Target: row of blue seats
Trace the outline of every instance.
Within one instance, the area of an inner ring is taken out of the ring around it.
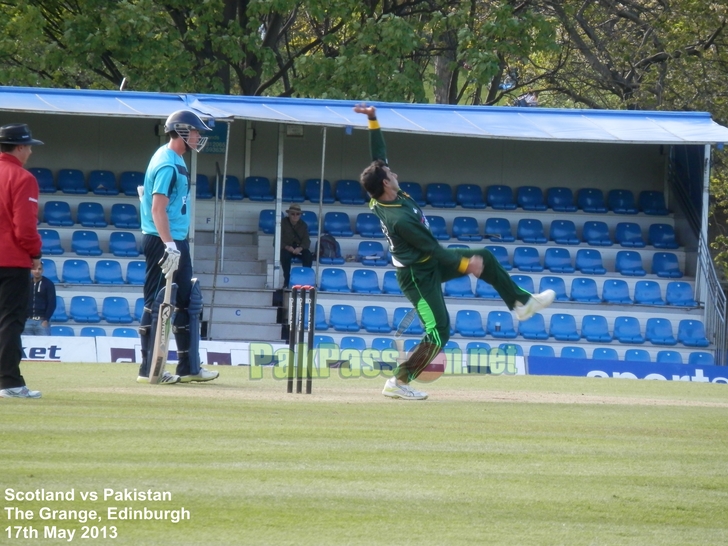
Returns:
[[[105,329],[101,327],[88,326],[82,328],[78,335],[81,337],[103,337],[107,335]],[[112,337],[139,338],[138,330],[131,328],[120,327],[114,329],[112,332]],[[51,336],[59,336],[74,337],[75,333],[73,327],[60,325],[59,326],[51,325]]]
[[[337,345],[333,337],[326,335],[314,335],[314,347],[317,348],[323,345],[338,346],[340,351],[350,350],[361,351],[372,349],[380,352],[394,349],[394,339],[385,337],[374,337],[368,345],[364,338],[357,336],[343,336]],[[477,366],[477,357],[491,354],[492,350],[498,350],[506,354],[513,354],[524,356],[523,348],[519,344],[503,343],[492,349],[487,342],[469,342],[463,350],[456,341],[450,340],[443,349],[447,352],[461,351],[468,357],[470,367]],[[705,351],[691,351],[688,357],[688,365],[714,365],[714,353]],[[672,350],[662,350],[657,352],[655,362],[663,363],[684,364],[682,353]],[[608,347],[597,347],[592,350],[591,360],[621,360],[615,348]],[[543,357],[552,358],[557,356],[552,345],[534,344],[529,349],[528,357]],[[649,352],[643,349],[629,349],[625,352],[624,361],[643,362],[652,362]],[[587,358],[586,348],[579,346],[563,346],[558,357],[565,358]],[[414,349],[421,340],[415,339],[406,339],[404,349],[408,352]]]
[[[671,225],[662,223],[652,224],[648,229],[648,238],[645,242],[641,227],[634,222],[621,222],[617,224],[612,238],[608,225],[601,221],[585,221],[579,236],[576,224],[570,220],[555,220],[550,224],[548,238],[545,234],[543,223],[537,219],[520,219],[514,237],[509,219],[492,217],[486,219],[482,231],[477,219],[469,216],[460,216],[453,219],[451,230],[448,230],[446,220],[441,216],[427,216],[430,229],[436,239],[446,241],[454,238],[466,242],[476,242],[488,239],[504,242],[522,241],[531,244],[545,244],[550,241],[566,245],[578,245],[583,242],[593,246],[611,246],[616,243],[624,247],[639,248],[649,245],[663,249],[675,249],[679,247],[674,229]],[[351,237],[355,235],[367,238],[384,239],[379,220],[374,214],[364,212],[357,215],[352,229],[351,220],[347,212],[331,211],[324,214],[322,231],[337,237]],[[262,209],[259,214],[258,229],[267,234],[275,234],[275,211],[271,209]],[[302,219],[307,225],[310,234],[314,235],[318,234],[318,218],[315,212],[303,210]]]
[[[54,200],[45,202],[43,209],[42,220],[50,226],[59,227],[73,226],[77,223],[89,228],[101,228],[109,226],[103,206],[97,202],[85,202],[79,203],[76,215],[76,219],[74,222],[69,202]],[[140,229],[140,220],[138,210],[134,204],[128,203],[116,203],[111,206],[109,221],[114,227],[122,229]]]
[[[133,316],[127,298],[110,296],[103,299],[100,313],[96,300],[93,296],[79,295],[71,297],[67,312],[64,297],[56,295],[56,309],[51,319],[52,323],[62,323],[71,320],[80,323],[98,323],[102,321],[117,324],[129,324],[140,320],[143,309],[143,298],[137,298]]]
[[[45,276],[55,283],[79,284],[136,285],[144,285],[146,265],[144,261],[137,260],[129,261],[126,266],[126,274],[122,276],[122,266],[120,262],[115,260],[100,260],[95,264],[93,277],[91,276],[89,263],[84,260],[77,260],[73,259],[65,260],[61,269],[61,273],[59,277],[57,267],[53,259],[42,258],[43,267]]]
[[[615,317],[613,331],[609,330],[607,319],[600,315],[584,315],[580,330],[578,330],[575,316],[567,313],[556,313],[551,316],[547,330],[543,315],[538,313],[526,321],[514,323],[512,315],[509,311],[489,311],[484,324],[480,311],[473,309],[462,309],[457,312],[451,328],[453,333],[466,337],[482,337],[489,336],[502,339],[512,339],[518,336],[531,340],[545,340],[552,337],[558,341],[577,341],[584,338],[587,342],[608,343],[614,340],[629,344],[641,344],[647,342],[657,345],[675,345],[679,342],[686,346],[706,347],[710,344],[706,337],[703,324],[700,320],[686,319],[680,321],[677,328],[677,338],[673,333],[673,324],[668,318],[647,318],[644,335],[638,318],[630,316]],[[342,332],[359,332],[362,328],[371,333],[391,333],[410,309],[403,307],[395,308],[390,323],[388,311],[380,305],[365,306],[362,310],[360,320],[354,307],[347,304],[337,304],[330,307],[327,321],[322,307],[316,307],[315,329],[324,331],[330,328]],[[421,335],[425,332],[420,321],[415,319],[404,335]]]
[[[85,230],[78,230],[73,232],[71,242],[71,250],[79,256],[101,256],[104,252],[101,247],[98,235],[95,231]],[[124,257],[138,257],[140,253],[135,234],[131,232],[115,231],[109,234],[109,252],[115,256]],[[38,229],[42,242],[42,254],[47,255],[63,255],[66,250],[63,246],[59,232],[52,229]]]

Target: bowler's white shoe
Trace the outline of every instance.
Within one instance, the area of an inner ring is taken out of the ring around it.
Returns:
[[[34,391],[27,388],[27,386],[21,386],[21,387],[1,389],[0,392],[0,397],[7,398],[39,398],[42,396],[40,391]]]
[[[525,305],[519,302],[515,303],[514,311],[519,321],[524,321],[530,318],[535,314],[551,305],[555,299],[556,295],[554,291],[549,289],[537,294],[531,295],[531,296]]]
[[[203,382],[210,381],[215,379],[219,376],[219,372],[215,371],[210,371],[201,367],[199,374],[188,375],[184,375],[180,376],[180,382],[184,383],[193,382]]]
[[[174,384],[180,382],[180,376],[172,374],[165,370],[163,374],[160,378],[158,384]],[[149,377],[141,376],[137,376],[137,383],[149,383]]]
[[[423,400],[428,398],[428,394],[424,392],[414,390],[409,385],[405,384],[397,385],[395,377],[391,377],[385,384],[382,394],[387,397],[403,399],[404,400]]]

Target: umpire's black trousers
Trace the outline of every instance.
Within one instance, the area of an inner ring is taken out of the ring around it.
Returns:
[[[22,357],[22,342],[21,335],[24,329],[26,318],[31,280],[29,268],[0,268],[0,389],[15,388],[24,386],[25,382],[20,372],[20,364]]]

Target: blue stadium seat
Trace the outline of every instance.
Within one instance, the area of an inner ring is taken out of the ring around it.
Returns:
[[[463,309],[458,311],[456,314],[455,327],[456,332],[465,337],[483,337],[487,334],[483,327],[482,318],[479,312],[476,310]]]
[[[315,307],[314,327],[315,331],[325,331],[329,329],[329,326],[327,321],[324,307],[320,304],[318,302]],[[309,305],[307,302],[305,314],[308,314]]]
[[[607,213],[607,208],[602,190],[595,188],[581,188],[577,194],[577,207],[587,213]]]
[[[343,336],[340,341],[339,347],[341,351],[348,350],[363,351],[367,349],[366,341],[362,337],[356,336]]]
[[[118,195],[119,191],[117,184],[116,178],[113,172],[108,170],[94,170],[89,173],[88,184],[89,188],[94,194],[103,195]]]
[[[439,240],[450,240],[450,235],[447,230],[445,219],[441,216],[432,215],[434,216],[427,216],[428,223],[430,228],[430,230],[434,237]]]
[[[206,175],[197,173],[195,188],[195,194],[197,199],[211,199],[213,195],[209,179]]]
[[[360,236],[366,238],[384,238],[384,236],[379,219],[373,213],[358,213],[355,224],[355,232]]]
[[[546,244],[548,240],[545,235],[543,225],[541,221],[537,219],[520,219],[517,225],[516,239],[523,241],[530,244]]]
[[[90,276],[90,271],[88,263],[86,260],[80,260],[70,259],[63,262],[62,273],[62,282],[73,284],[94,284]]]
[[[74,328],[67,326],[59,326],[51,325],[51,336],[75,337]]]
[[[550,345],[543,345],[535,344],[530,347],[528,357],[540,357],[551,358],[555,357],[555,353],[553,347]]]
[[[592,355],[592,360],[619,360],[618,354],[616,350],[612,348],[594,348]]]
[[[547,189],[547,203],[548,207],[557,212],[574,212],[578,209],[574,203],[574,197],[571,189],[563,187],[555,187]]]
[[[511,187],[506,185],[491,185],[486,188],[486,203],[496,210],[516,210],[517,205],[514,199],[513,191]]]
[[[486,238],[489,238],[494,241],[505,242],[511,242],[515,241],[515,237],[512,234],[510,221],[504,218],[490,217],[486,219],[484,231]]]
[[[304,202],[305,198],[301,188],[301,183],[297,178],[285,177],[282,180],[282,201],[288,203],[294,202],[295,203],[299,203]]]
[[[389,262],[384,248],[381,242],[377,241],[362,241],[358,244],[356,259],[364,265],[369,266],[386,266]]]
[[[569,220],[555,220],[551,222],[549,230],[549,239],[561,245],[577,245],[581,242],[577,236],[576,227],[573,221]]]
[[[563,278],[552,276],[544,276],[540,278],[539,287],[539,293],[549,289],[554,291],[556,295],[555,301],[571,301],[567,294]]]
[[[354,235],[354,233],[351,228],[351,222],[347,213],[341,212],[331,211],[324,214],[323,228],[324,233],[328,233],[336,237],[350,237]]]
[[[619,222],[615,229],[615,241],[623,247],[632,248],[643,248],[646,244],[643,238],[640,226],[638,224],[630,222]]]
[[[146,274],[147,263],[140,260],[131,260],[126,265],[126,280],[127,284],[132,284],[138,286],[142,286],[144,283],[144,278]]]
[[[456,202],[461,207],[471,209],[482,209],[486,208],[486,203],[483,196],[483,191],[481,187],[473,184],[461,184],[456,187]]]
[[[70,205],[64,201],[49,201],[45,203],[43,211],[43,221],[49,225],[60,227],[73,226],[74,222],[71,215]]]
[[[274,234],[276,225],[275,218],[275,210],[271,209],[262,209],[259,214],[258,229],[264,233],[269,234]]]
[[[299,285],[306,286],[316,286],[316,275],[314,269],[310,267],[295,266],[291,267],[290,276],[290,287]]]
[[[651,362],[651,358],[649,352],[643,349],[629,349],[625,351],[625,355],[624,360],[634,362]]]
[[[485,328],[487,333],[493,337],[500,339],[512,339],[516,337],[517,333],[513,321],[513,317],[510,312],[502,311],[490,311],[487,316]]]
[[[78,295],[80,296],[73,296],[71,299],[69,314],[74,321],[81,323],[97,323],[101,321],[101,317],[99,316],[96,301],[93,297]]]
[[[654,281],[638,281],[635,285],[635,295],[634,300],[636,304],[649,305],[664,305],[665,301],[663,300],[660,285]]]
[[[361,320],[361,325],[367,332],[374,333],[388,333],[392,331],[387,311],[383,306],[375,305],[362,307]]]
[[[470,278],[469,274],[461,277],[457,277],[444,283],[443,288],[445,296],[452,297],[474,297]]]
[[[678,333],[677,337],[679,342],[686,346],[697,347],[708,347],[710,343],[706,336],[704,325],[700,320],[684,319],[679,322],[678,329]]]
[[[275,197],[272,192],[270,180],[266,177],[258,176],[248,176],[244,182],[244,195],[252,201],[259,202],[268,202],[273,201]]]
[[[96,202],[83,202],[78,204],[77,217],[77,222],[81,224],[83,227],[92,228],[97,228],[106,227],[108,224],[105,218],[104,210],[101,204]]]
[[[677,256],[676,254],[669,252],[658,252],[653,255],[652,268],[651,272],[661,277],[670,278],[682,278],[683,274],[680,268]]]
[[[586,315],[582,317],[581,337],[590,342],[607,343],[612,341],[613,337],[609,330],[607,321],[605,317],[601,315]]]
[[[336,240],[336,249],[334,257],[326,256],[318,256],[318,261],[323,265],[343,265],[346,261],[341,254],[341,248],[340,243]],[[314,255],[318,255],[318,241],[315,247]]]
[[[396,279],[396,272],[391,270],[385,272],[384,275],[382,285],[382,290],[384,294],[400,295],[402,294],[401,290]]]
[[[57,268],[54,260],[47,258],[42,258],[41,261],[43,268],[43,275],[56,284],[60,282],[57,273]]]
[[[451,186],[447,183],[432,183],[427,185],[425,195],[426,201],[434,207],[441,208],[453,208],[457,205],[453,198],[453,194]]]
[[[77,169],[62,169],[58,171],[57,181],[58,189],[67,194],[84,194],[88,193],[88,189],[86,183],[83,172]]]
[[[498,293],[493,286],[486,282],[481,279],[477,279],[476,283],[475,296],[486,299],[501,299]]]
[[[582,240],[588,244],[594,246],[612,246],[613,244],[609,234],[609,229],[606,223],[601,221],[588,221],[584,223],[582,234]]]
[[[121,264],[115,260],[100,260],[95,264],[94,277],[95,284],[105,284],[118,285],[125,284],[122,274]]]
[[[360,329],[357,319],[356,312],[353,306],[346,304],[337,304],[330,307],[329,312],[329,324],[335,331],[352,332],[358,332]]]
[[[535,293],[535,289],[534,282],[531,276],[525,275],[515,274],[511,275],[512,279],[517,285],[531,294]]]
[[[135,302],[133,314],[135,321],[139,322],[141,321],[141,317],[143,313],[144,307],[144,297],[138,297]]]
[[[112,332],[112,337],[138,338],[139,336],[137,329],[131,328],[123,327],[114,328]]]
[[[572,280],[570,297],[573,301],[581,303],[601,303],[601,299],[598,294],[597,285],[594,279],[587,277],[577,277]]]
[[[613,332],[614,338],[616,338],[619,342],[629,344],[641,344],[645,342],[645,339],[641,332],[641,327],[637,318],[629,316],[620,316],[615,318]]]
[[[615,279],[608,279],[604,281],[602,289],[602,299],[605,303],[620,304],[630,304],[634,303],[630,296],[629,287],[625,280]]]
[[[138,212],[136,206],[128,203],[116,203],[111,206],[110,223],[114,226],[121,229],[140,229],[140,222]]]
[[[512,265],[510,262],[507,249],[505,247],[497,245],[487,245],[485,248],[493,254],[503,268],[508,271],[512,270]]]
[[[540,260],[540,256],[537,248],[533,247],[525,247],[519,246],[514,249],[513,266],[520,271],[535,272],[540,272],[544,270],[544,268]]]
[[[581,359],[587,359],[586,351],[583,347],[573,346],[566,346],[561,349],[560,358]]]
[[[406,339],[404,345],[404,349],[405,353],[409,354],[420,342],[420,340],[418,339]]]
[[[568,249],[551,247],[546,249],[544,259],[544,268],[554,273],[572,273],[576,270],[572,264],[571,255]]]
[[[626,189],[613,189],[608,192],[607,202],[610,210],[616,214],[637,214],[638,211],[633,192]]]
[[[395,330],[398,328],[402,320],[412,308],[410,307],[399,307],[394,310],[393,314],[392,325]],[[416,314],[414,319],[410,325],[404,333],[406,335],[421,335],[424,333],[424,329],[420,320]]]
[[[577,341],[581,338],[577,330],[576,321],[574,316],[566,313],[555,313],[550,317],[549,335],[560,341]]]
[[[663,192],[659,191],[642,191],[639,196],[639,209],[646,214],[651,215],[667,215],[669,212],[666,206]]]
[[[87,326],[82,328],[79,335],[82,337],[106,337],[106,332],[104,328],[95,326]]]
[[[550,336],[546,330],[543,314],[537,313],[525,321],[519,321],[518,326],[518,332],[523,338],[531,340],[546,340]]]
[[[419,183],[415,182],[400,182],[400,189],[406,193],[420,206],[425,206],[427,203],[422,187]]]
[[[225,191],[225,199],[233,201],[243,200],[244,196],[242,190],[239,179],[233,175],[226,175],[224,193]],[[217,192],[219,196],[222,192]]]
[[[315,212],[311,211],[303,210],[301,216],[301,220],[306,223],[309,231],[309,235],[314,236],[318,235],[318,217]]]
[[[81,230],[73,231],[71,245],[72,243],[72,251],[81,256],[99,256],[103,253],[99,245],[99,241],[98,236],[95,231]]]
[[[481,366],[481,356],[483,359],[483,364],[485,364],[491,352],[491,348],[489,344],[485,342],[474,341],[467,343],[464,354],[465,356],[466,354],[468,370],[469,373],[489,373],[490,370],[488,364]]]
[[[715,358],[713,353],[701,351],[694,351],[689,354],[688,360],[688,364],[691,365],[696,366],[715,365]]]
[[[646,272],[643,267],[640,253],[636,251],[618,251],[615,260],[615,271],[623,275],[630,276],[645,276]]]
[[[355,293],[370,294],[381,294],[382,290],[379,286],[379,281],[377,272],[370,269],[355,269],[352,274],[351,291]]]
[[[56,307],[54,312],[51,318],[51,323],[63,322],[67,322],[69,319],[66,309],[64,299],[62,296],[56,295]]]
[[[693,291],[691,285],[685,282],[679,281],[672,281],[667,284],[665,298],[668,305],[695,307],[698,305],[693,296]]]
[[[336,181],[335,192],[335,197],[340,203],[345,204],[359,205],[367,202],[368,198],[359,181],[350,179],[344,179]]]
[[[481,241],[484,237],[480,234],[478,221],[474,218],[469,216],[459,216],[454,219],[452,225],[452,235],[462,241]]]
[[[575,269],[586,275],[601,275],[606,273],[606,269],[603,265],[601,253],[595,249],[579,249],[576,254],[575,263]]]
[[[60,236],[58,231],[49,229],[39,229],[38,232],[42,241],[42,248],[41,250],[44,255],[60,255],[65,252],[61,244]]]
[[[655,361],[659,363],[683,364],[683,359],[681,353],[676,351],[668,350],[662,350],[657,353]]]
[[[332,346],[332,347],[336,345],[333,338],[328,335],[315,335],[314,340],[313,347],[318,348],[321,346]]]
[[[324,178],[323,191],[323,195],[321,196],[321,178],[312,178],[306,180],[304,183],[304,197],[314,203],[319,203],[320,199],[322,203],[330,204],[335,202],[330,182]]]
[[[56,189],[53,175],[49,168],[30,168],[29,171],[36,179],[38,183],[40,193],[55,193]]]
[[[110,233],[109,246],[109,250],[114,256],[125,257],[136,257],[140,255],[136,239],[133,233],[130,232],[117,231]]]
[[[544,196],[541,188],[534,186],[522,186],[518,188],[516,199],[517,205],[525,210],[534,211],[544,211],[548,209],[544,201]]]
[[[506,355],[508,357],[509,355],[518,356],[524,356],[524,352],[522,347],[520,344],[510,343],[502,343],[498,345],[498,349],[501,353]]]
[[[121,192],[128,196],[138,197],[137,186],[143,186],[144,182],[144,173],[136,171],[124,171],[120,176],[119,183]]]
[[[342,292],[347,293],[351,292],[348,282],[347,274],[344,269],[338,268],[325,268],[321,271],[320,288],[321,291],[332,292]]]
[[[676,235],[673,227],[668,224],[657,223],[650,225],[648,232],[648,238],[649,244],[653,245],[655,248],[668,249],[676,249],[680,247],[676,239]]]
[[[673,329],[671,321],[669,319],[663,318],[651,317],[646,321],[645,336],[646,340],[651,343],[657,345],[666,345],[671,346],[677,344],[677,341],[673,334]]]

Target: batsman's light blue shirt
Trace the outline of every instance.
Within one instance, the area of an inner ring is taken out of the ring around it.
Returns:
[[[169,202],[166,209],[168,217],[171,234],[174,240],[186,240],[188,233],[190,221],[188,206],[189,194],[189,174],[183,159],[166,145],[159,148],[152,157],[145,173],[144,190],[140,208],[142,233],[160,236],[152,217],[152,194],[162,194],[169,197]]]

